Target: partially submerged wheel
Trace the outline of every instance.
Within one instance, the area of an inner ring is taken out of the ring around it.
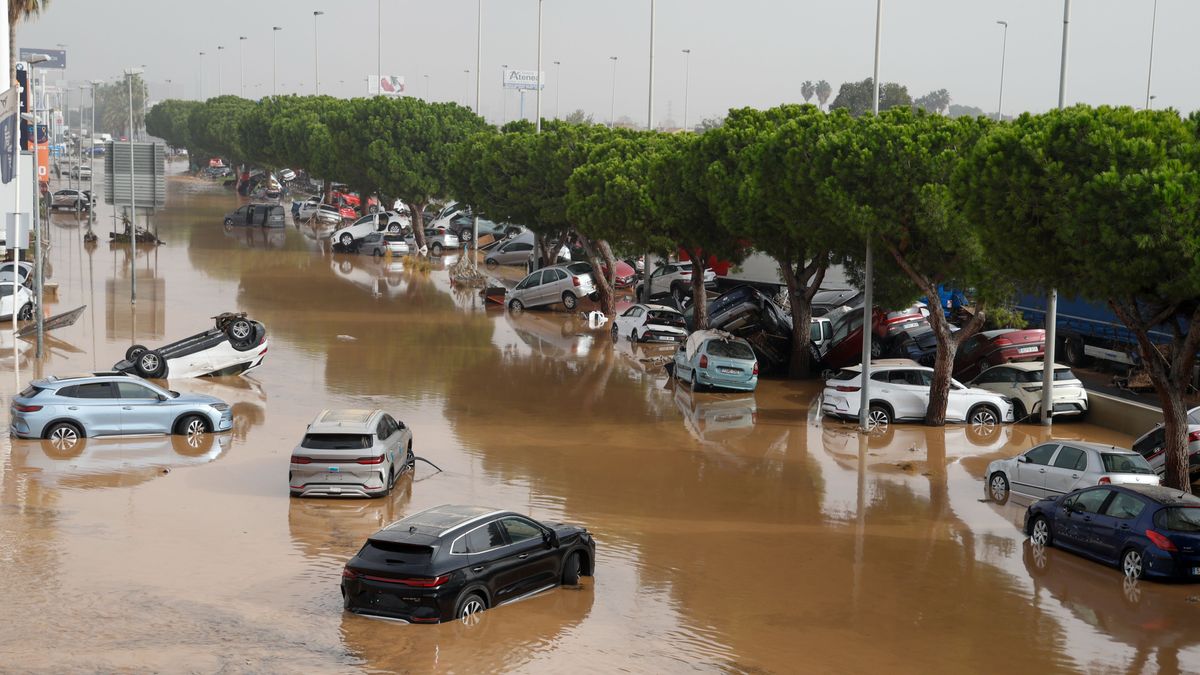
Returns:
[[[512,299],[509,304],[509,309],[516,312],[520,312],[525,308],[521,300],[517,299]]]
[[[986,405],[980,405],[970,411],[968,418],[968,422],[975,427],[984,429],[988,429],[1000,423],[999,415],[994,409]]]
[[[563,293],[562,302],[567,310],[573,310],[578,306],[578,301],[575,295],[568,291]]]
[[[143,353],[147,351],[146,347],[142,345],[137,345],[135,344],[128,348],[125,354],[125,359],[132,363]]]
[[[32,320],[33,316],[33,306],[31,303],[27,303],[22,306],[18,313],[18,320],[25,321]]]
[[[397,223],[393,223],[388,226],[388,232],[394,234],[401,232],[401,226]]]
[[[45,432],[45,438],[49,440],[56,449],[73,449],[80,441],[83,435],[81,429],[75,424],[68,422],[59,422],[50,426]]]
[[[1121,568],[1126,578],[1133,579],[1138,579],[1142,578],[1144,571],[1144,563],[1142,554],[1138,551],[1133,549],[1129,549],[1122,555],[1121,562]]]
[[[135,361],[135,365],[139,375],[145,378],[157,378],[165,374],[166,368],[166,363],[161,354],[155,350],[147,350],[139,355]]]
[[[434,242],[430,247],[430,253],[435,256],[441,256],[443,251],[443,247],[439,242]]]
[[[192,438],[210,431],[207,421],[202,417],[198,415],[188,415],[177,424],[176,433]]]
[[[564,564],[563,573],[561,579],[561,584],[565,586],[574,586],[578,585],[582,567],[580,556],[583,554],[575,552],[570,554]]]
[[[477,593],[469,593],[460,598],[456,605],[455,618],[461,620],[464,624],[471,625],[478,623],[480,613],[486,610],[486,604],[483,598]]]
[[[1048,522],[1044,516],[1037,516],[1033,522],[1030,529],[1030,540],[1032,544],[1042,547],[1049,546],[1052,540],[1052,536]]]
[[[872,403],[869,408],[867,419],[868,425],[868,429],[874,429],[877,427],[885,428],[891,423],[891,413],[887,407],[877,403]]]
[[[1005,504],[1008,500],[1010,488],[1009,483],[1004,474],[1000,472],[997,472],[992,475],[988,484],[988,496],[994,501],[999,504]]]
[[[352,235],[348,232],[342,234],[339,239],[339,243],[343,246],[348,248],[352,245],[354,240]]]

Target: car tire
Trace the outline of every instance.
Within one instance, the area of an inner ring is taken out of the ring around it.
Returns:
[[[191,437],[203,433],[211,433],[210,423],[201,415],[188,415],[180,419],[175,426],[174,433],[178,435]]]
[[[73,422],[56,422],[43,431],[44,438],[52,442],[73,443],[77,443],[83,439],[85,435],[81,427]]]
[[[411,471],[415,471],[415,463],[416,459],[412,449],[411,439],[406,449],[406,456],[405,465],[407,469]]]
[[[467,228],[463,228],[457,235],[460,240],[464,242],[469,242],[473,240],[473,231]]]
[[[681,305],[686,295],[681,285],[676,284],[671,287],[671,294],[674,299],[676,303]]]
[[[398,223],[394,223],[389,225],[387,229],[390,234],[396,234],[401,231],[401,227]]]
[[[1030,525],[1029,535],[1031,543],[1036,546],[1049,547],[1052,543],[1052,533],[1047,519],[1043,516],[1038,515],[1034,519]]]
[[[373,251],[373,257],[377,257],[378,258],[383,257],[384,254],[381,248],[375,248]]]
[[[1084,345],[1081,339],[1076,337],[1069,337],[1064,340],[1064,357],[1068,364],[1073,367],[1084,367],[1090,363],[1090,358],[1086,356],[1084,349]]]
[[[383,491],[372,496],[379,497],[385,497],[391,494],[395,481],[395,472],[394,467],[388,471],[389,472]]]
[[[561,585],[566,586],[578,586],[581,573],[582,565],[580,557],[582,554],[579,552],[572,552],[567,557],[564,563],[561,581]]]
[[[443,247],[439,242],[434,242],[430,247],[430,251],[431,255],[436,256],[441,256],[443,251]]]
[[[353,236],[349,233],[343,233],[339,238],[339,243],[343,246],[348,248],[348,247],[352,246],[354,240]]]
[[[694,393],[702,391],[702,386],[699,382],[696,373],[695,368],[691,368],[689,378],[689,389]]]
[[[1030,416],[1023,402],[1019,400],[1013,400],[1014,416],[1014,422],[1020,422],[1025,421]]]
[[[147,349],[144,345],[135,344],[128,348],[125,353],[125,359],[132,363],[143,353],[147,351]]]
[[[613,343],[617,344],[619,340],[619,332],[618,327],[614,324],[611,328],[611,334]]]
[[[1130,548],[1125,551],[1121,557],[1121,569],[1125,577],[1131,579],[1141,579],[1144,574],[1144,557],[1142,553],[1136,549]]]
[[[568,291],[563,293],[562,300],[563,304],[567,310],[572,311],[578,306],[578,300],[575,295]]]
[[[478,613],[487,610],[486,600],[479,593],[473,592],[463,593],[455,604],[454,618],[460,620],[465,624],[472,624],[478,621]]]
[[[976,406],[969,411],[967,418],[968,424],[975,426],[998,426],[1002,421],[998,411],[990,405],[984,404]]]
[[[889,407],[881,403],[870,403],[868,410],[868,426],[873,429],[878,426],[888,427],[892,421],[892,413]]]
[[[227,217],[224,221],[224,225],[227,229],[232,227],[234,223],[233,219]]]
[[[230,341],[236,348],[241,349],[248,345],[252,342],[254,335],[254,327],[251,321],[244,318],[239,318],[230,323],[227,329],[227,335]]]
[[[524,310],[524,304],[518,299],[514,299],[509,302],[509,309],[514,312],[520,312]]]
[[[996,472],[991,475],[988,484],[988,497],[996,503],[1002,505],[1008,502],[1010,491],[1010,485],[1005,475],[1001,472]]]
[[[485,266],[490,269],[494,268],[498,266],[498,262],[493,258],[489,258],[485,260]]]
[[[22,306],[18,313],[18,320],[27,321],[33,319],[33,307],[32,303],[27,303]]]
[[[631,329],[630,338],[629,336],[630,342],[635,343],[640,342],[637,332],[636,328]]]
[[[141,377],[148,378],[158,378],[166,369],[166,364],[160,352],[156,350],[147,350],[138,356],[135,362],[135,366],[138,373]]]

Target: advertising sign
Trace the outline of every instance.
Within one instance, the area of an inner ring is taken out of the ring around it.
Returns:
[[[399,97],[404,95],[406,90],[405,79],[403,76],[386,75],[371,75],[368,80],[368,96],[375,96],[380,95],[392,97]]]
[[[17,123],[19,111],[19,93],[15,87],[0,93],[0,182],[7,184],[11,182],[15,176],[15,164],[18,151],[19,128]]]
[[[503,87],[507,89],[512,89],[535,90],[539,88],[538,83],[539,79],[537,71],[533,71],[506,69],[503,72]],[[545,75],[542,71],[540,79],[542,89],[544,89],[546,81]]]
[[[22,47],[19,51],[19,61],[28,61],[35,55],[43,54],[49,57],[49,60],[36,64],[35,67],[41,69],[66,69],[66,51],[58,49],[48,49],[26,48]]]

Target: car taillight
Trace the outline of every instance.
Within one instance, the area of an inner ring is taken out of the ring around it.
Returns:
[[[755,362],[753,366],[752,373],[754,375],[758,375],[759,373],[759,366],[758,362]]]
[[[14,403],[12,408],[18,412],[26,413],[39,411],[44,407],[39,405],[26,405]]]
[[[994,344],[997,346],[1011,345],[1012,341],[1006,338],[1001,338],[996,340],[995,340]]]
[[[435,588],[444,584],[450,580],[450,575],[442,575],[435,578],[412,578],[382,577],[362,574],[361,576],[351,571],[350,578],[360,578],[373,581],[397,584],[421,588]],[[343,577],[348,576],[344,570]]]
[[[702,355],[699,364],[699,368],[708,368],[708,362],[707,355]]]
[[[861,387],[853,386],[840,385],[835,387],[836,391],[849,393],[856,392],[860,391]]]
[[[1188,443],[1200,441],[1200,430],[1189,433],[1188,438]]]
[[[351,579],[357,578],[358,574],[349,568],[344,566],[342,573],[342,578],[346,578]]]
[[[1098,481],[1097,485],[1106,485],[1111,484],[1111,479],[1107,476],[1102,476]]]
[[[380,456],[357,458],[359,459],[355,460],[357,464],[364,465],[375,465],[382,464],[384,460],[384,455],[378,455]]]
[[[580,278],[576,276],[572,276],[572,281],[574,286],[576,287],[580,287],[581,283]]]
[[[680,270],[680,272],[679,272],[681,276],[690,276],[692,272],[690,271],[692,270]]]
[[[1174,543],[1167,537],[1153,530],[1146,530],[1145,533],[1146,537],[1157,547],[1164,551],[1171,552],[1177,552],[1178,550]]]
[[[313,460],[309,457],[292,455],[291,459],[291,463],[296,464],[310,464]]]

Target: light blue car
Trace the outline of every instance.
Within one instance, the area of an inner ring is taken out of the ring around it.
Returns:
[[[233,421],[230,406],[216,397],[196,394],[182,394],[164,389],[136,376],[113,372],[70,377],[52,377],[34,381],[11,401],[11,433],[20,438],[45,438],[55,442],[72,443],[83,437],[131,434],[193,434],[230,431]]]
[[[707,387],[743,391],[755,391],[758,380],[758,364],[754,353],[748,342],[721,331],[706,330],[692,333],[676,352],[674,360],[674,375],[680,383],[688,383],[694,391]]]

